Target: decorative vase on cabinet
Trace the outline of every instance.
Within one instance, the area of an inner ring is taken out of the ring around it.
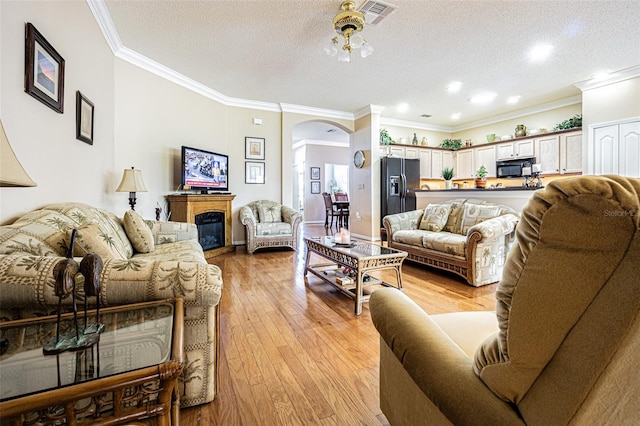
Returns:
[[[517,125],[515,129],[515,137],[519,137],[526,136],[526,126],[522,124],[518,125]]]
[[[412,145],[418,145],[418,139],[416,133],[414,133],[412,141]]]

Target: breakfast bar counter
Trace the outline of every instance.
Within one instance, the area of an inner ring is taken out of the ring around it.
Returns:
[[[483,200],[489,202],[506,205],[520,212],[536,190],[542,188],[524,188],[519,186],[517,187],[491,188],[481,189],[473,188],[450,189],[420,190],[415,190],[416,200],[416,209],[424,209],[428,204],[437,203],[457,198],[474,199]]]

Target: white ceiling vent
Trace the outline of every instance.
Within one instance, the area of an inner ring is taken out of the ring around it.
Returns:
[[[398,7],[394,5],[380,1],[368,0],[357,10],[364,14],[366,24],[374,26],[378,24],[386,17],[393,13]]]

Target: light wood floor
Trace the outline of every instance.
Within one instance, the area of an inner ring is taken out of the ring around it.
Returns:
[[[214,259],[223,272],[224,287],[221,303],[221,351],[218,392],[213,403],[181,410],[181,425],[384,425],[388,424],[378,405],[378,371],[379,341],[366,303],[361,316],[355,316],[353,301],[311,275],[307,286],[303,275],[305,250],[303,243],[297,253],[289,250],[260,251],[248,256],[242,247],[234,254],[227,254]],[[405,262],[403,269],[404,292],[430,314],[470,310],[495,310],[495,285],[473,288],[454,276]],[[322,225],[304,225],[303,234],[310,236],[323,235],[327,232]],[[395,274],[384,272],[381,276],[394,283]]]

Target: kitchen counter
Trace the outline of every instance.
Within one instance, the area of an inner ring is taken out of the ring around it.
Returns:
[[[524,187],[518,186],[520,187],[512,187],[490,188],[468,188],[446,189],[438,189],[428,190],[430,189],[412,190],[411,192],[419,193],[434,192],[461,192],[465,191],[478,192],[498,192],[521,191],[534,191],[545,187],[534,188]]]
[[[423,209],[429,204],[436,203],[458,198],[469,199],[477,199],[510,206],[520,213],[535,191],[540,188],[506,187],[504,188],[484,189],[472,188],[423,190],[414,190],[416,197],[416,208]]]

